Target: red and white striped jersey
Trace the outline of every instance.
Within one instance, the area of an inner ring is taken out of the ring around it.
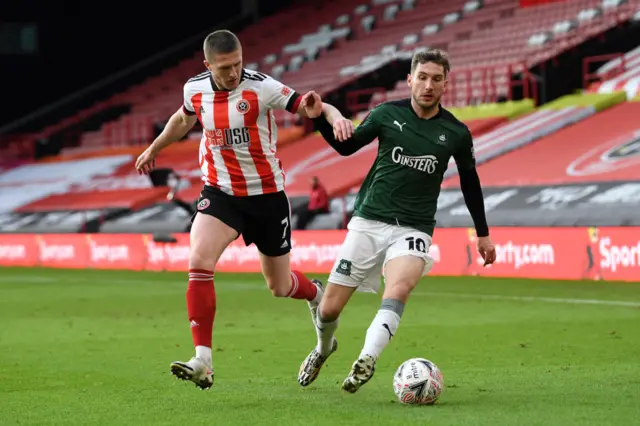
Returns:
[[[231,91],[224,91],[217,88],[209,71],[191,78],[184,86],[184,100],[183,111],[190,115],[196,114],[203,128],[203,133],[200,146],[199,161],[205,184],[216,187],[226,193],[236,196],[250,196],[276,192],[284,190],[285,178],[281,164],[276,155],[277,128],[272,110],[283,109],[293,113],[297,111],[301,98],[297,92],[278,81],[264,74],[243,69],[239,86]]]

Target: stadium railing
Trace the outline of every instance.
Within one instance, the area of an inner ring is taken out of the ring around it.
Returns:
[[[588,89],[589,85],[595,82],[600,82],[609,78],[612,78],[625,72],[626,70],[626,63],[624,53],[614,53],[584,57],[582,62],[583,84],[583,88]],[[599,64],[616,59],[617,64],[605,73],[601,73],[596,70],[590,73],[590,70],[593,64]]]
[[[530,72],[525,63],[514,63],[503,66],[470,67],[452,71],[449,77],[448,89],[443,98],[443,104],[454,106],[462,106],[515,100],[516,89],[520,88],[520,98],[534,100],[534,104],[538,105],[538,83],[535,76]],[[370,108],[379,103],[403,97],[409,96],[409,88],[387,90],[381,86],[350,91],[346,96],[346,106],[352,112],[359,112]],[[364,102],[363,99],[370,99]]]

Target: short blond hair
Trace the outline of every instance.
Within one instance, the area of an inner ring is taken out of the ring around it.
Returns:
[[[240,48],[241,46],[239,39],[234,33],[228,30],[218,30],[209,34],[204,40],[203,47],[205,57],[210,58],[210,55],[221,53],[224,54],[234,52]]]

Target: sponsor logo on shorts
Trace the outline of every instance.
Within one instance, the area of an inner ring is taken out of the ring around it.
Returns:
[[[352,262],[348,260],[342,259],[341,259],[338,264],[336,268],[335,272],[346,276],[350,276],[351,274],[351,270]]]
[[[203,210],[207,208],[210,204],[210,202],[207,198],[200,200],[197,206],[198,211],[199,210]]]

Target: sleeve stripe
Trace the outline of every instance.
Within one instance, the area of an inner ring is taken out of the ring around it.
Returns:
[[[285,109],[289,112],[295,114],[297,111],[301,101],[301,97],[299,93],[295,92],[291,96],[288,101]]]
[[[187,108],[186,105],[183,105],[182,108],[183,112],[187,115],[191,116],[196,114],[195,111],[192,111]]]

